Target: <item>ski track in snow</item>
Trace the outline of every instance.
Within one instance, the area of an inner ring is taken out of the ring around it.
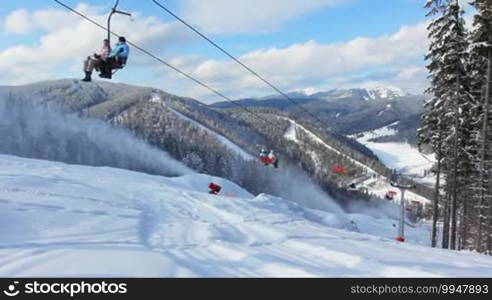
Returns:
[[[284,135],[284,139],[290,140],[297,143],[301,142],[297,138],[296,133],[298,128],[303,131],[314,141],[329,150],[343,156],[350,161],[358,166],[362,168],[371,174],[378,174],[373,169],[367,166],[347,155],[341,152],[327,144],[323,140],[307,129],[303,126],[292,120],[287,118],[283,118],[291,123],[291,125],[287,131]],[[313,161],[317,159],[313,157]]]
[[[384,218],[372,218],[365,215],[348,215],[361,233],[326,226],[330,213],[305,209],[291,202],[263,194],[255,197],[227,180],[196,174],[175,178],[168,178],[109,168],[86,167],[0,155],[0,277],[34,276],[116,277],[123,276],[151,277],[292,277],[342,276],[347,277],[412,277],[443,276],[492,277],[492,258],[477,254],[428,248],[429,227],[424,224],[407,230],[409,243],[399,244],[393,240],[396,230],[392,225],[395,221]],[[223,197],[207,194],[207,185],[211,180],[224,187]]]

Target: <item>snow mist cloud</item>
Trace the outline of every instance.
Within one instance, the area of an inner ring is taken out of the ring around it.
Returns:
[[[101,121],[81,119],[75,116],[63,115],[49,111],[44,108],[37,107],[17,101],[6,101],[0,99],[0,153],[38,159],[58,161],[73,164],[114,167],[167,176],[177,176],[192,173],[192,171],[179,162],[171,158],[168,154],[149,145],[131,135],[127,130],[111,127]]]

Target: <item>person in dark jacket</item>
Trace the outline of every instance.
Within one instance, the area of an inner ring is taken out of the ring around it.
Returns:
[[[106,38],[103,42],[103,46],[100,52],[88,57],[84,62],[83,67],[85,74],[85,78],[81,80],[85,82],[90,82],[92,73],[95,68],[97,71],[104,70],[106,65],[106,62],[110,53],[110,47],[109,42]]]

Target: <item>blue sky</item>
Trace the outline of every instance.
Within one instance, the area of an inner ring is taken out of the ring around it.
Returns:
[[[338,88],[374,85],[392,85],[414,93],[422,91],[426,83],[423,57],[426,47],[423,0],[182,0],[161,0],[165,5],[198,27],[220,44],[286,91],[301,90],[308,92]],[[105,33],[49,0],[2,0],[0,11],[1,28],[0,35],[0,84],[21,84],[38,80],[66,77],[80,78],[80,62],[84,56],[96,51]],[[270,90],[232,63],[213,47],[192,34],[149,0],[139,1],[121,0],[120,8],[135,13],[132,21],[122,15],[115,17],[114,30],[137,42],[170,62],[232,97],[240,97],[270,94]],[[114,81],[154,86],[177,94],[194,97],[207,101],[218,100],[205,91],[134,50],[128,68],[117,75]],[[102,22],[114,1],[84,1],[66,0],[64,2],[83,11]]]

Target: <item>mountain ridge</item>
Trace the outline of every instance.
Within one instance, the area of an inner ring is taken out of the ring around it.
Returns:
[[[42,106],[52,110],[87,118],[99,119],[118,127],[126,128],[145,141],[171,154],[171,156],[197,171],[227,178],[247,188],[254,193],[265,191],[260,181],[268,182],[273,170],[264,167],[255,161],[246,160],[232,150],[238,147],[254,158],[261,147],[277,150],[284,168],[290,166],[304,170],[324,188],[333,193],[342,193],[338,198],[344,198],[340,185],[343,180],[329,171],[330,165],[344,163],[350,170],[351,176],[357,177],[364,173],[364,169],[346,158],[351,158],[383,174],[390,172],[369,149],[355,141],[326,128],[320,128],[317,124],[301,119],[287,111],[255,109],[255,114],[260,115],[265,122],[240,109],[232,110],[204,104],[190,98],[176,96],[151,87],[137,87],[124,84],[104,82],[82,83],[76,80],[67,79],[56,81],[47,81],[19,87],[0,87],[0,98]],[[302,144],[297,144],[285,138],[284,134],[289,130],[290,122],[281,118],[288,118],[298,123],[335,150],[324,149],[309,139],[304,139]],[[317,168],[308,151],[323,151],[321,158],[321,168]],[[200,128],[197,124],[207,127],[209,131]],[[255,178],[252,174],[264,174]],[[225,143],[221,137],[226,139],[231,143]]]
[[[407,141],[416,145],[416,131],[420,124],[420,118],[424,110],[424,105],[427,95],[414,95],[397,90],[388,89],[382,90],[373,87],[372,93],[370,89],[335,89],[328,92],[320,92],[307,96],[299,93],[291,94],[293,100],[315,115],[320,120],[338,134],[348,136],[380,128],[399,121],[401,131],[392,137],[393,141]],[[260,99],[250,98],[238,100],[234,104],[229,102],[212,103],[212,107],[227,109],[233,109],[238,105],[250,108],[258,108],[273,109],[287,112],[301,119],[312,122],[312,117],[300,110],[298,106],[280,96],[271,96]],[[299,98],[293,95],[300,95]]]
[[[398,87],[390,86],[375,86],[370,87],[337,88],[336,88],[325,91],[314,91],[310,89],[294,90],[286,93],[288,96],[300,99],[324,99],[328,100],[333,99],[342,99],[355,97],[359,97],[365,101],[378,100],[393,100],[399,98],[414,95],[404,91]],[[247,99],[254,100],[263,100],[276,99],[278,98],[278,94],[269,95],[255,98],[249,98],[239,99],[239,101]]]

